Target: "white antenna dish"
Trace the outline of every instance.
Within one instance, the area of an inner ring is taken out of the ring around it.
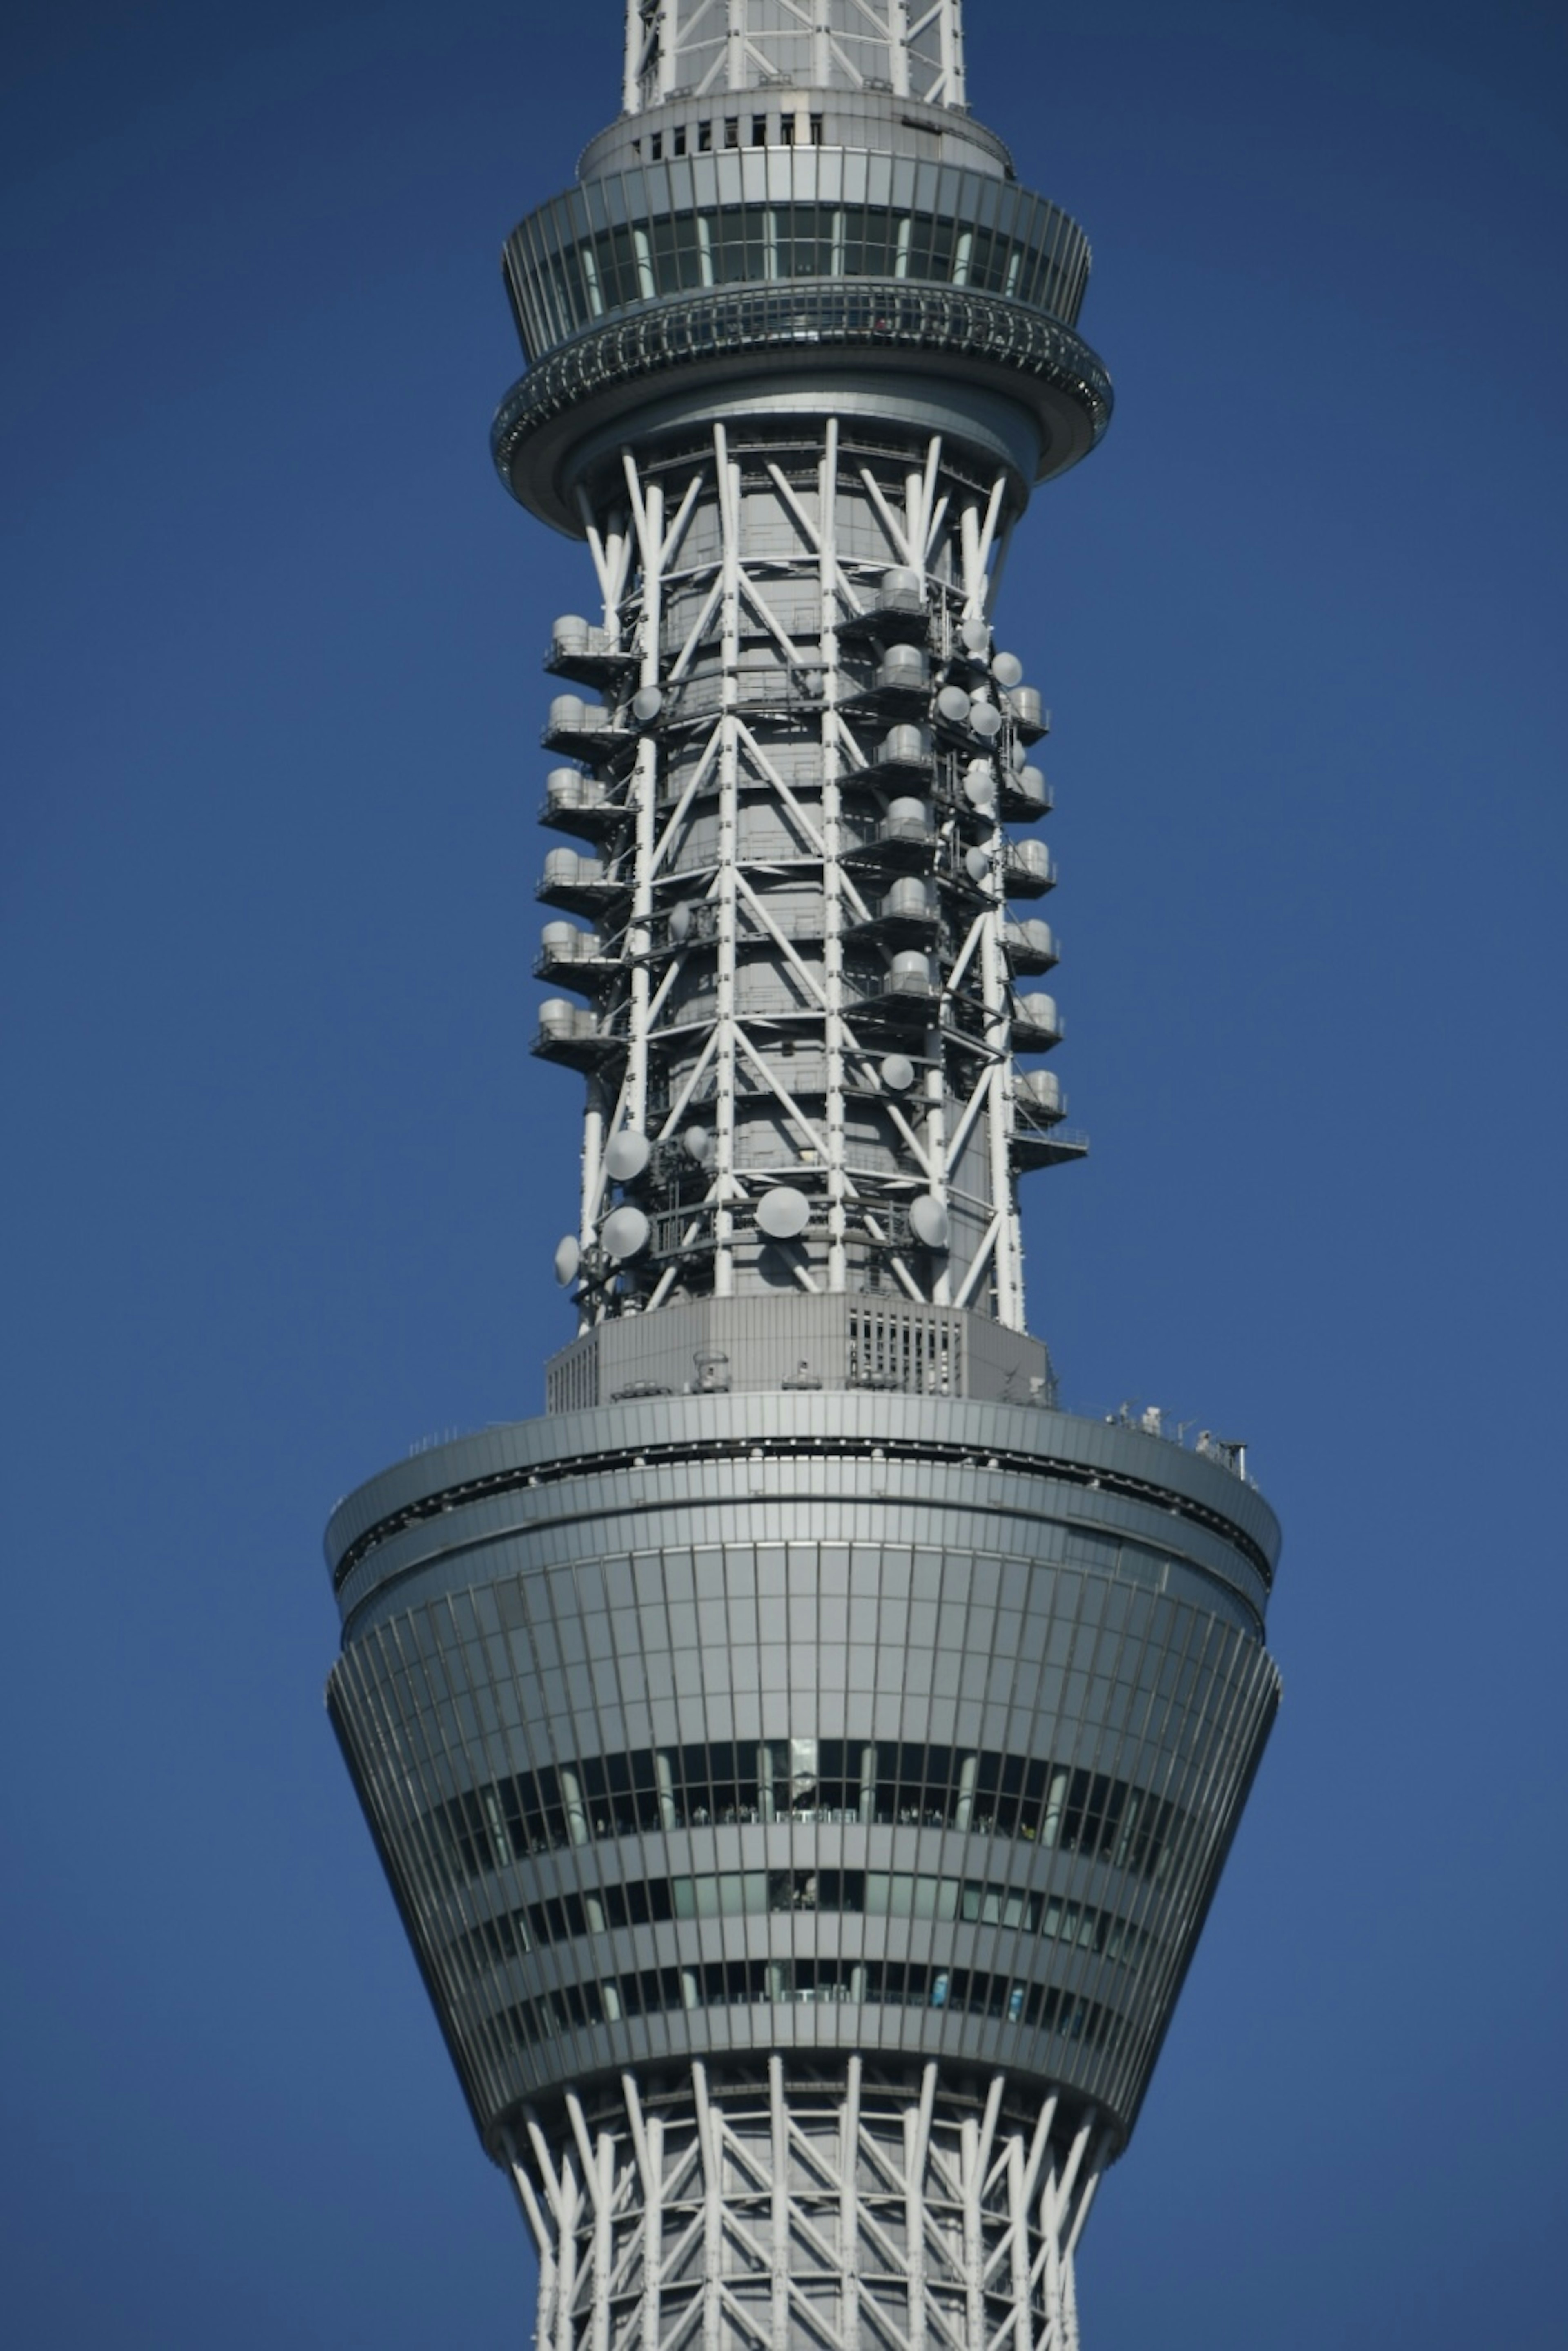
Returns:
[[[651,1156],[651,1146],[645,1134],[631,1130],[622,1130],[612,1137],[605,1151],[604,1161],[606,1171],[612,1180],[622,1184],[635,1180],[645,1170]]]
[[[804,1194],[793,1186],[779,1186],[766,1192],[757,1204],[756,1219],[758,1228],[770,1240],[782,1241],[796,1238],[806,1229],[810,1218],[810,1203]]]
[[[651,1229],[648,1218],[640,1208],[623,1204],[607,1218],[602,1229],[603,1245],[608,1254],[619,1263],[638,1256],[648,1244]]]
[[[946,1206],[934,1196],[925,1195],[915,1197],[909,1209],[910,1227],[917,1240],[925,1248],[938,1251],[946,1250],[949,1238],[949,1219]]]

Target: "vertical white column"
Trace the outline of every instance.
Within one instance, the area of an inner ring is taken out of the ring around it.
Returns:
[[[677,86],[679,59],[678,0],[661,0],[659,14],[659,57],[658,95],[662,100]]]
[[[669,1751],[659,1748],[653,1755],[661,1827],[667,1832],[677,1827],[677,1813],[674,1790],[674,1774]]]
[[[1043,2343],[1051,2351],[1061,2351],[1063,2301],[1061,2214],[1054,2155],[1048,2159],[1041,2192],[1039,2226],[1044,2241],[1043,2248],[1046,2328]]]
[[[789,2240],[790,2234],[789,2135],[781,2057],[775,2053],[768,2060],[772,2166],[770,2284],[772,2351],[790,2351],[789,2275]]]
[[[908,0],[888,0],[888,36],[890,77],[895,95],[908,97],[911,91],[910,65],[910,26]]]
[[[965,2116],[960,2125],[960,2157],[963,2194],[963,2269],[965,2294],[965,2329],[967,2351],[987,2351],[983,2288],[983,2247],[980,2200],[980,2130],[973,2116]]]
[[[559,1780],[570,1843],[575,1845],[586,1844],[590,1840],[590,1827],[580,1779],[576,1771],[563,1765],[559,1771]]]
[[[651,2124],[644,2118],[635,2077],[629,2071],[622,2075],[622,2086],[643,2195],[643,2295],[641,2314],[641,2351],[658,2351],[663,2258],[663,2204],[662,2125],[656,2117]]]
[[[1006,841],[998,812],[988,844],[992,861],[986,890],[990,901],[984,920],[978,957],[987,1043],[993,1059],[987,1082],[988,1176],[991,1218],[995,1228],[992,1274],[997,1319],[1005,1328],[1024,1328],[1021,1270],[1021,1239],[1011,1159],[1013,1073],[1010,1021],[1010,987],[1004,946],[1006,905],[1004,860]],[[997,478],[983,515],[977,503],[967,500],[959,519],[965,619],[984,617],[988,566],[1005,493],[1005,477]]]
[[[1015,2134],[1009,2144],[1007,2168],[1010,2239],[1010,2282],[1014,2310],[1012,2351],[1033,2351],[1028,2201],[1025,2181],[1026,2159],[1022,2137]]]
[[[583,2199],[578,2183],[575,2158],[569,2155],[562,2167],[560,2185],[560,2252],[555,2317],[555,2351],[574,2351],[573,2307],[576,2296],[580,2245],[579,2222]]]
[[[583,1123],[579,1242],[585,1254],[595,1244],[597,1210],[601,1193],[604,1134],[606,1123],[604,1091],[600,1078],[591,1074],[587,1081]],[[598,1320],[603,1311],[602,1302],[593,1310],[593,1319]],[[588,1317],[580,1318],[580,1329],[588,1327]]]
[[[641,12],[638,0],[626,0],[622,99],[622,110],[629,115],[640,110],[639,67],[642,41]]]
[[[647,1117],[651,983],[648,953],[652,944],[653,876],[660,764],[657,731],[648,730],[639,743],[632,785],[635,834],[632,914],[627,949],[631,963],[631,1004],[625,1124],[639,1134],[647,1132]],[[663,600],[664,498],[660,484],[641,484],[634,457],[628,451],[623,459],[641,559],[642,608],[639,624],[639,687],[656,690],[660,681]]]
[[[814,0],[812,80],[818,88],[824,89],[831,84],[832,62],[830,37],[831,21],[830,0]]]
[[[725,1298],[734,1293],[737,921],[737,866],[739,845],[739,745],[737,715],[739,655],[741,490],[739,466],[730,460],[725,426],[716,423],[714,430],[721,541],[720,658],[721,685],[716,910],[717,937],[715,1144],[715,1295]]]
[[[653,2189],[649,2198],[644,2228],[644,2272],[643,2351],[658,2351],[661,2335],[662,2279],[664,2258],[663,2231],[663,2202],[664,2122],[655,2116],[647,2124],[648,2160]]]
[[[940,50],[943,76],[942,102],[951,107],[962,107],[966,99],[966,86],[960,0],[940,0]]]
[[[860,2351],[858,2182],[862,2057],[857,2053],[850,2055],[842,2118],[841,2150],[841,2194],[839,2256],[841,2277],[841,2325],[844,2351]]]
[[[936,1016],[925,1037],[925,1067],[924,1084],[925,1114],[923,1136],[930,1191],[940,1200],[946,1202],[946,1061],[942,1017],[945,1008],[939,997]],[[925,469],[905,475],[905,531],[912,561],[921,576],[923,589],[929,596],[930,578],[927,568],[932,550],[929,545],[942,446],[939,436],[928,443]],[[947,1303],[952,1297],[948,1259],[938,1262],[931,1294],[935,1303]]]
[[[726,48],[726,78],[727,89],[738,91],[746,85],[746,55],[745,47],[747,0],[727,0],[727,16]]]
[[[847,1165],[845,1108],[842,852],[841,762],[836,710],[841,692],[838,636],[837,540],[839,428],[837,417],[829,419],[820,471],[818,536],[822,709],[821,717],[821,809],[823,850],[825,1044],[829,1224],[828,1290],[832,1293],[847,1290]]]
[[[557,2273],[556,2230],[541,2206],[511,2131],[505,2134],[513,2186],[535,2240],[539,2271],[534,2339],[538,2351],[548,2351],[554,2327]]]
[[[1078,2316],[1075,2278],[1075,2264],[1070,2255],[1063,2264],[1063,2317],[1062,2351],[1081,2351],[1081,2337]]]
[[[602,595],[602,623],[608,646],[618,650],[624,643],[625,621],[624,604],[628,566],[627,517],[619,507],[612,507],[600,528],[583,494],[580,504]],[[586,1085],[581,1168],[579,1244],[584,1253],[594,1246],[603,1190],[603,1155],[609,1112],[602,1085],[597,1076],[590,1076]],[[604,1298],[601,1290],[596,1305],[580,1314],[580,1332],[604,1315]],[[632,36],[637,0],[629,0],[628,41]]]
[[[925,2199],[926,2168],[937,2071],[935,2062],[925,2065],[919,2107],[907,2111],[904,2117],[906,2173],[905,2216],[907,2281],[907,2331],[910,2351],[925,2351],[928,2339],[925,2280]]]
[[[703,2181],[704,2252],[703,2324],[704,2351],[722,2351],[724,2324],[722,2296],[723,2251],[723,2208],[717,2117],[713,2114],[708,2096],[705,2065],[698,2060],[692,2067]]]
[[[1006,900],[1002,867],[1005,840],[998,823],[991,834],[992,865],[988,885],[992,902],[985,918],[980,954],[987,1041],[994,1057],[988,1082],[987,1114],[991,1207],[996,1228],[993,1264],[997,1319],[1007,1329],[1023,1329],[1020,1234],[1011,1158],[1013,1065],[1011,1052],[1010,986],[1003,941]]]
[[[569,2089],[565,2102],[591,2219],[590,2351],[610,2351],[611,2304],[610,2296],[613,2262],[612,2193],[614,2171],[614,2145],[611,2134],[601,2133],[596,2144],[590,2137],[580,2096]]]

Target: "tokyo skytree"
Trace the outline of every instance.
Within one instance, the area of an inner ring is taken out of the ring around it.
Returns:
[[[565,841],[543,855],[536,1053],[579,1077],[583,1117],[540,1144],[581,1158],[575,1228],[536,1242],[565,1295],[544,1414],[430,1448],[371,1479],[334,1511],[326,1543],[343,1627],[329,1708],[486,2151],[510,2180],[538,2251],[539,2351],[1074,2351],[1077,2250],[1102,2178],[1125,2149],[1279,1702],[1263,1627],[1281,1540],[1239,1443],[1173,1431],[1155,1410],[1087,1420],[1062,1410],[1048,1348],[1026,1329],[1019,1179],[1083,1157],[1050,1057],[1065,1027],[1054,996],[1045,705],[996,624],[1009,544],[1033,491],[1094,449],[1112,413],[1106,371],[1076,329],[1090,271],[1084,233],[1017,179],[1008,149],[967,111],[960,0],[629,0],[619,117],[587,146],[575,186],[528,215],[505,245],[505,279],[528,366],[494,422],[495,463],[516,500],[586,550],[549,643],[540,816]]]

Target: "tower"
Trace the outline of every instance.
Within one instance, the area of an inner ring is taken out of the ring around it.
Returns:
[[[554,626],[543,820],[569,841],[545,856],[538,1052],[583,1078],[580,1217],[555,1251],[578,1331],[549,1364],[547,1415],[439,1447],[371,1480],[334,1512],[327,1544],[344,1627],[329,1708],[486,2151],[511,2176],[540,2257],[538,2340],[552,2351],[864,2346],[893,2351],[1064,2351],[1078,2341],[1073,2256],[1103,2171],[1124,2148],[1278,1701],[1262,1629],[1280,1537],[1238,1447],[1062,1413],[1047,1351],[1025,1328],[1018,1178],[1081,1155],[1053,1071],[1055,935],[1032,909],[1051,887],[1042,701],[992,627],[1009,538],[1033,489],[1093,448],[1111,413],[1107,377],[1075,329],[1089,260],[1079,227],[1016,182],[1007,151],[966,110],[959,0],[628,0],[622,114],[586,149],[577,186],[528,216],[506,244],[506,280],[529,365],[495,422],[497,465],[520,504],[589,548],[599,614]]]

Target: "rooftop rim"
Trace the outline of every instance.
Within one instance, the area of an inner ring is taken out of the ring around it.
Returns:
[[[457,1499],[576,1475],[587,1464],[610,1466],[685,1453],[815,1447],[841,1453],[891,1447],[945,1460],[997,1457],[998,1466],[1151,1498],[1229,1542],[1272,1585],[1281,1547],[1279,1521],[1261,1494],[1226,1468],[1141,1430],[1041,1407],[939,1396],[835,1393],[789,1395],[789,1426],[760,1426],[753,1394],[636,1400],[497,1426],[394,1464],[344,1497],[331,1514],[323,1544],[335,1591],[358,1563],[402,1528],[441,1514]]]
[[[856,143],[884,145],[894,152],[929,154],[934,141],[944,161],[966,152],[983,158],[983,167],[1010,180],[1018,176],[1010,145],[968,107],[887,91],[804,84],[768,84],[743,91],[674,92],[631,113],[624,110],[594,134],[579,155],[576,177],[584,182],[604,170],[640,161],[654,132],[697,131],[706,119],[726,141],[726,117],[735,117],[737,132],[754,145],[753,125],[757,116],[766,117],[766,144],[800,141],[800,112],[807,110],[807,137],[816,138],[810,116],[819,118],[822,144]],[[706,152],[689,136],[687,152]],[[780,118],[793,117],[790,131],[784,131]],[[714,152],[735,152],[722,145]]]

